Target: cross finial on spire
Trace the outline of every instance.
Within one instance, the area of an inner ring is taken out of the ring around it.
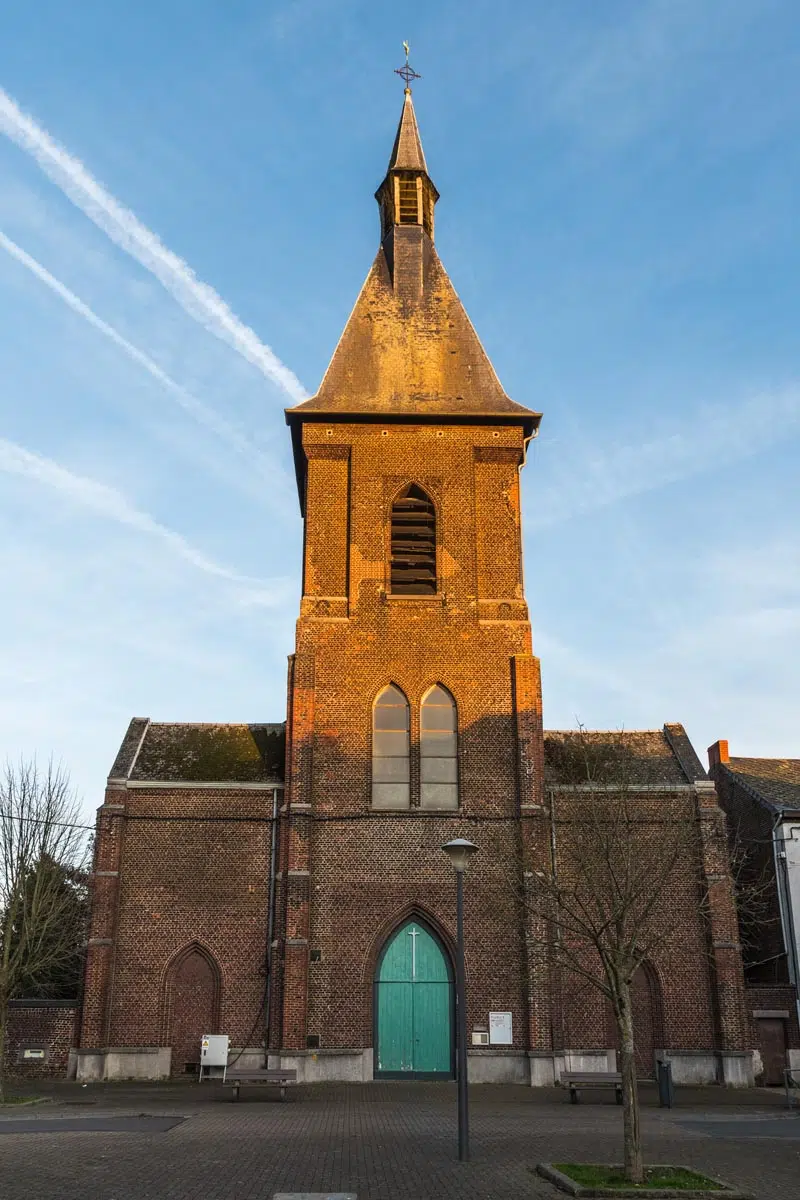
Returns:
[[[403,45],[405,53],[405,65],[394,71],[403,78],[405,82],[405,92],[409,95],[411,90],[410,85],[412,79],[418,79],[422,77],[410,67],[409,60],[409,43],[404,40]]]

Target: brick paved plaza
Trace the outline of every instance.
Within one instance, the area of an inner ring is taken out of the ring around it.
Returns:
[[[0,1194],[4,1200],[256,1200],[291,1191],[351,1191],[362,1200],[514,1200],[559,1195],[528,1169],[540,1160],[614,1160],[621,1150],[621,1113],[608,1095],[588,1093],[580,1106],[570,1106],[563,1091],[494,1085],[472,1088],[472,1163],[457,1163],[455,1089],[453,1084],[387,1082],[361,1085],[317,1085],[297,1088],[285,1103],[253,1089],[236,1105],[217,1085],[47,1084],[51,1103],[0,1110]],[[697,1167],[749,1189],[760,1200],[795,1200],[800,1194],[800,1113],[785,1110],[781,1093],[753,1089],[745,1093],[713,1088],[680,1091],[675,1109],[660,1110],[649,1087],[644,1094],[643,1125],[647,1159]],[[99,1132],[7,1132],[11,1124],[97,1118],[135,1118],[142,1114],[181,1118],[169,1131]]]

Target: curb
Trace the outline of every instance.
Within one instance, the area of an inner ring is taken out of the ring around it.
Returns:
[[[560,1190],[572,1196],[587,1198],[613,1198],[646,1197],[650,1200],[754,1200],[752,1193],[746,1192],[724,1181],[715,1178],[714,1182],[718,1185],[715,1189],[649,1188],[635,1186],[615,1188],[579,1184],[549,1163],[538,1163],[535,1168],[535,1172],[553,1184]],[[675,1164],[650,1164],[663,1168]]]

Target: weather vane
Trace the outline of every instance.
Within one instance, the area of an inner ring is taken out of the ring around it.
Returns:
[[[412,79],[418,79],[422,77],[410,67],[409,60],[409,43],[404,40],[403,45],[405,53],[405,63],[403,67],[395,69],[395,73],[404,78],[406,90],[410,92],[410,84]]]

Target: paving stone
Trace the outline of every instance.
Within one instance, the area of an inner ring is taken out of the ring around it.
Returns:
[[[622,1153],[622,1116],[612,1097],[574,1107],[562,1090],[490,1085],[471,1088],[471,1163],[457,1161],[456,1086],[388,1080],[369,1084],[299,1085],[288,1102],[257,1093],[235,1105],[218,1086],[97,1085],[83,1091],[97,1101],[92,1117],[188,1117],[166,1132],[92,1132],[8,1134],[2,1138],[1,1200],[175,1200],[271,1200],[280,1193],[355,1194],[359,1200],[558,1200],[551,1184],[534,1174],[537,1162],[619,1161]],[[644,1091],[642,1126],[646,1161],[678,1163],[722,1178],[763,1200],[797,1200],[800,1156],[798,1143],[769,1136],[772,1125],[800,1120],[782,1106],[782,1096],[754,1090],[746,1093],[711,1087],[678,1090],[675,1110],[657,1109],[654,1089]],[[74,1084],[51,1087],[47,1118],[77,1116],[68,1103],[82,1092]],[[718,1137],[713,1125],[734,1126],[744,1120],[767,1135]]]

